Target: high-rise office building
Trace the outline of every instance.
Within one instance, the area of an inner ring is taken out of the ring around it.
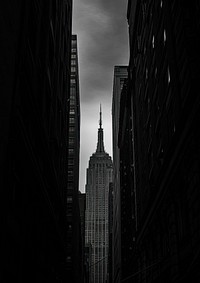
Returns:
[[[200,196],[199,192],[200,182],[200,132],[199,128],[200,120],[200,97],[198,93],[200,74],[200,16],[200,6],[199,1],[172,1],[157,0],[149,1],[130,1],[128,3],[128,15],[130,46],[130,60],[127,86],[122,95],[121,106],[119,143],[122,160],[121,164],[124,168],[121,172],[121,189],[126,188],[128,195],[136,191],[136,214],[137,228],[132,248],[131,273],[127,272],[122,279],[125,282],[181,282],[198,282],[200,274],[200,243],[199,239],[200,231]],[[130,192],[132,187],[130,180],[127,187],[128,175],[133,161],[134,190]],[[130,132],[133,141],[127,139]],[[129,218],[132,212],[129,208]],[[130,154],[124,155],[125,150]],[[128,205],[129,201],[124,200]]]
[[[87,281],[88,276],[87,269],[88,265],[85,254],[85,218],[86,200],[86,194],[79,191],[79,196],[78,194],[79,202],[80,217],[81,225],[81,253],[82,257],[80,258],[82,266],[82,277],[84,277],[84,283],[88,282]]]
[[[108,217],[108,209],[109,187],[110,182],[112,182],[112,162],[111,158],[108,153],[105,152],[104,146],[103,135],[102,120],[101,116],[102,114],[100,109],[100,117],[98,133],[98,139],[96,152],[91,155],[89,162],[89,166],[87,170],[86,195],[86,211],[85,244],[91,246],[91,263],[89,267],[90,271],[90,283],[104,283],[107,278],[108,252],[109,244]]]
[[[86,201],[86,194],[79,191],[79,196],[78,194],[79,200],[79,207],[80,211],[81,227],[81,233],[83,244],[83,248],[85,245],[85,217]]]
[[[113,139],[113,278],[114,282],[120,282],[121,270],[121,205],[120,184],[120,159],[118,143],[119,124],[120,108],[120,103],[121,93],[123,86],[124,82],[128,75],[127,66],[115,66],[114,71],[113,89],[112,110],[112,117]]]
[[[79,184],[79,170],[80,136],[80,105],[79,82],[78,56],[77,35],[72,35],[71,44],[71,67],[70,86],[69,109],[69,119],[68,124],[69,122],[68,135],[68,164],[67,169],[68,176],[67,181],[68,179],[67,190],[67,198],[68,208],[73,202],[73,196],[78,200]]]
[[[71,65],[70,88],[69,107],[69,111],[68,144],[68,150],[67,179],[66,202],[67,228],[67,268],[70,275],[74,282],[82,282],[83,278],[83,253],[84,249],[82,244],[81,229],[81,223],[79,205],[79,163],[80,141],[80,105],[79,82],[78,55],[77,35],[72,35],[71,42]]]
[[[1,256],[4,260],[1,265],[0,282],[66,282],[67,278],[66,265],[66,220],[64,200],[66,185],[66,147],[69,109],[68,105],[70,89],[70,60],[72,5],[72,0],[58,1],[54,0],[46,1],[39,0],[35,1],[12,1],[0,1],[0,16],[1,20],[0,31],[1,36],[0,55],[0,76],[1,80],[0,87],[1,98],[0,109],[0,151],[1,209],[3,208],[1,215]]]
[[[132,275],[134,262],[133,261],[133,256],[135,245],[135,240],[137,225],[137,212],[136,195],[135,186],[136,182],[135,173],[134,143],[134,134],[132,124],[133,117],[131,111],[131,102],[130,97],[128,94],[128,79],[125,79],[123,87],[121,92],[120,105],[119,125],[118,140],[119,156],[120,164],[120,192],[121,200],[120,198],[121,220],[121,281],[125,280],[128,276]]]
[[[112,238],[113,232],[113,183],[110,183],[109,187],[109,191],[108,210],[109,216],[108,214],[109,223],[108,221],[109,227],[109,247],[108,264],[108,282],[113,282],[112,277],[113,267],[112,269],[113,255],[113,247],[112,243],[113,237]]]

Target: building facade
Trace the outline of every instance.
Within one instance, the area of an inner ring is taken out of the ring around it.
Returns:
[[[79,82],[78,54],[77,35],[72,35],[71,42],[71,60],[70,93],[69,101],[68,140],[68,147],[67,182],[66,199],[67,231],[67,268],[69,273],[73,279],[73,281],[78,283],[83,282],[84,275],[83,256],[84,251],[81,232],[81,222],[79,204],[79,167],[80,145],[80,105]]]
[[[1,246],[1,255],[3,259],[1,266],[0,282],[66,282],[68,276],[66,269],[66,235],[67,231],[64,199],[66,190],[67,126],[69,111],[70,71],[72,0],[58,1],[54,0],[46,1],[31,1],[20,1],[0,2],[1,20],[1,45],[0,49],[1,63],[0,75],[1,79],[0,90],[2,100],[0,104],[1,146],[0,154],[1,204],[2,211],[1,216],[2,229]]]
[[[86,254],[85,245],[85,219],[86,201],[86,194],[79,191],[79,207],[80,211],[81,227],[81,232],[82,250],[82,259],[83,273],[82,277],[84,277],[84,282],[87,283],[88,281],[88,265],[89,265],[87,260],[86,257],[85,252]]]
[[[85,245],[85,217],[86,201],[86,195],[85,193],[81,193],[79,190],[79,196],[78,194],[79,200],[80,215],[81,221],[81,232],[83,243],[83,248]]]
[[[119,127],[118,138],[119,157],[120,165],[119,171],[120,181],[120,195],[121,203],[120,201],[121,217],[121,281],[132,275],[133,271],[134,259],[133,255],[135,251],[135,243],[137,227],[137,213],[136,178],[136,173],[134,147],[134,135],[131,111],[131,102],[130,97],[128,94],[128,78],[124,82],[123,87],[121,92],[120,103]]]
[[[114,282],[120,282],[121,272],[121,204],[120,183],[120,160],[118,142],[119,125],[120,107],[120,102],[121,92],[123,87],[124,81],[128,75],[127,66],[115,66],[114,71],[113,88],[112,111],[112,118],[113,140],[113,278]]]
[[[108,263],[108,278],[107,282],[113,282],[112,279],[113,267],[112,269],[113,259],[113,251],[112,253],[113,247],[113,243],[112,245],[113,237],[113,183],[110,183],[109,188],[109,192],[108,207],[109,207],[108,211],[109,215],[108,219],[109,219],[108,225],[109,235],[109,246]]]
[[[199,128],[200,116],[200,99],[197,91],[200,77],[199,51],[200,43],[200,23],[199,19],[200,7],[199,1],[195,1],[189,4],[185,1],[171,1],[156,0],[152,1],[128,1],[128,14],[130,49],[130,60],[127,87],[127,100],[130,102],[121,104],[123,114],[125,105],[129,107],[133,139],[130,152],[133,156],[135,172],[135,179],[134,189],[136,193],[136,233],[135,242],[133,246],[132,273],[124,277],[123,282],[182,282],[198,282],[199,278],[200,220],[200,196],[199,192],[200,180],[200,142],[199,138],[200,134]],[[121,138],[121,148],[125,144]]]
[[[86,197],[86,211],[85,242],[86,246],[91,246],[91,264],[89,267],[90,279],[90,283],[102,283],[106,282],[107,278],[108,256],[109,242],[108,219],[108,205],[109,185],[112,180],[112,162],[111,158],[108,153],[106,153],[104,149],[103,132],[101,114],[101,109],[100,112],[100,119],[98,133],[98,139],[96,152],[91,155],[89,162],[89,166],[87,170]]]

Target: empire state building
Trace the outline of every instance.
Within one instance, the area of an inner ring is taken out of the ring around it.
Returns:
[[[101,105],[100,108],[100,116],[98,134],[98,140],[97,145],[96,152],[91,155],[89,162],[89,166],[87,170],[86,195],[86,224],[85,244],[90,246],[91,248],[90,275],[90,283],[105,283],[107,278],[108,252],[108,245],[109,241],[108,236],[108,203],[109,185],[112,181],[112,175],[113,171],[111,158],[108,153],[105,152],[104,146],[103,135],[102,120]]]

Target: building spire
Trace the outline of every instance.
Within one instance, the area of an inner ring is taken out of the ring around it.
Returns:
[[[96,152],[100,153],[101,152],[105,152],[104,147],[103,135],[102,120],[102,114],[101,103],[100,105],[100,115],[99,124],[98,135],[98,139]]]
[[[100,117],[99,124],[101,130],[102,127],[102,117],[101,104],[100,105]]]

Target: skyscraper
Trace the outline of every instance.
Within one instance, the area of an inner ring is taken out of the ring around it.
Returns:
[[[80,283],[83,278],[83,249],[81,235],[81,223],[79,207],[79,163],[80,141],[80,109],[79,86],[79,79],[78,60],[77,39],[77,35],[72,35],[71,42],[71,73],[70,80],[69,117],[68,140],[68,153],[67,176],[66,205],[67,223],[67,268],[69,273],[73,279],[73,282],[77,282]],[[78,272],[74,272],[75,269]]]
[[[125,189],[127,194],[136,193],[131,202],[132,208],[136,202],[136,227],[135,236],[131,239],[126,238],[126,245],[130,243],[128,256],[131,269],[126,269],[122,277],[122,282],[151,282],[199,282],[200,272],[200,243],[199,239],[200,231],[200,196],[199,192],[200,182],[200,132],[199,128],[200,120],[200,97],[198,93],[200,74],[199,54],[200,42],[200,6],[199,1],[192,1],[188,6],[188,1],[165,1],[161,0],[147,1],[129,1],[127,14],[129,27],[130,53],[128,80],[121,97],[119,128],[120,163],[121,171],[120,177],[121,190]],[[128,174],[134,174],[134,187],[128,179]],[[132,211],[127,209],[127,218],[131,219]],[[130,197],[124,200],[127,208],[130,203]],[[135,223],[133,222],[129,229],[129,234]],[[114,166],[115,155],[113,151],[113,162]],[[132,166],[133,172],[130,171]]]
[[[120,105],[119,126],[118,141],[120,168],[120,206],[121,214],[120,212],[121,228],[121,270],[121,280],[124,280],[133,273],[133,263],[132,259],[134,251],[135,243],[135,238],[137,226],[137,219],[135,183],[135,166],[134,151],[133,142],[134,138],[133,134],[132,121],[133,119],[131,109],[131,100],[129,95],[128,97],[128,89],[127,80],[125,80],[121,94]]]
[[[112,277],[112,251],[113,245],[112,245],[113,223],[113,183],[110,183],[109,190],[109,199],[108,201],[109,205],[109,209],[108,211],[109,215],[108,220],[109,218],[109,248],[108,265],[108,282],[113,282]]]
[[[92,283],[102,283],[106,281],[107,275],[108,249],[108,245],[109,241],[108,236],[108,205],[109,185],[112,180],[112,162],[111,158],[108,153],[105,152],[104,145],[103,137],[102,118],[101,107],[100,109],[100,116],[98,134],[98,139],[96,152],[91,155],[89,162],[89,166],[87,170],[86,197],[86,230],[85,241],[86,245],[90,244],[92,248],[91,249],[90,281]]]
[[[64,200],[66,188],[66,147],[69,109],[68,104],[70,88],[70,60],[72,5],[72,0],[52,1],[12,1],[0,1],[0,16],[1,20],[0,31],[1,36],[0,55],[0,91],[1,95],[0,112],[0,169],[1,207],[3,211],[1,215],[1,256],[4,260],[1,265],[0,282],[65,282],[68,276],[66,269],[66,234],[67,230]]]
[[[119,123],[120,111],[120,101],[121,93],[125,79],[128,77],[127,66],[115,66],[114,71],[113,89],[112,112],[112,116],[113,138],[113,232],[113,278],[114,282],[120,282],[121,270],[121,211],[120,204],[121,206],[120,185],[120,158],[118,144]]]

